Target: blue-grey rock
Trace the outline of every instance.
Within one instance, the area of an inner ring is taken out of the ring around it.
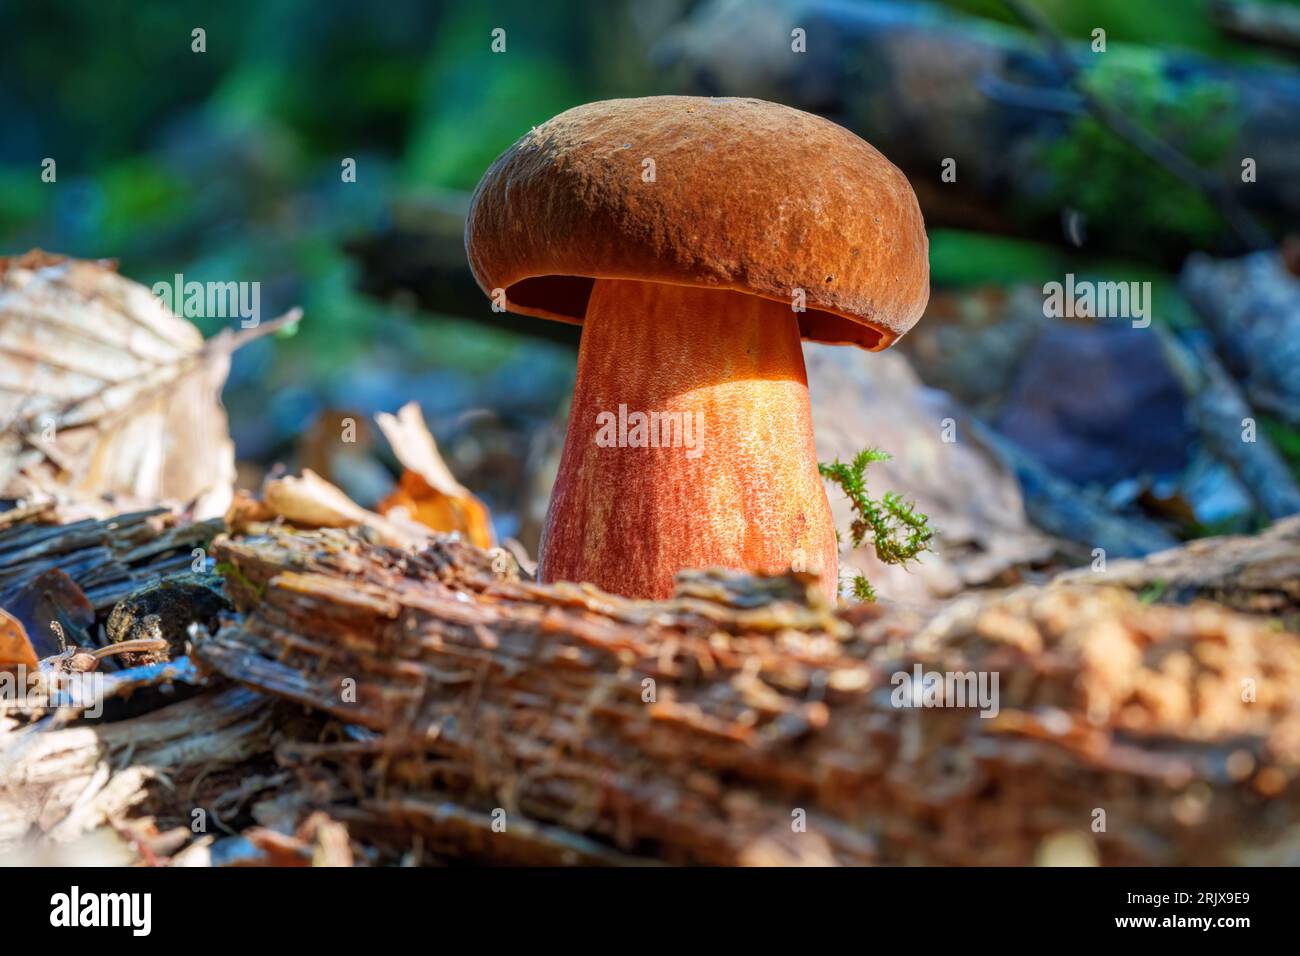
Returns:
[[[1171,476],[1185,468],[1193,433],[1180,383],[1168,367],[1158,340],[1150,331],[1125,324],[1062,324],[1045,327],[1025,354],[1009,394],[994,422],[999,432],[1033,454],[1054,473],[1078,484],[1110,484],[1139,476]]]

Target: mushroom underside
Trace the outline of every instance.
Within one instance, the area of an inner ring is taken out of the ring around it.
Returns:
[[[580,325],[587,313],[593,286],[597,280],[589,276],[549,274],[522,279],[509,285],[506,295],[514,312]],[[814,302],[808,302],[803,310],[796,314],[800,338],[829,344],[850,345],[869,351],[879,351],[889,346],[898,337],[896,333],[862,320],[817,307]],[[790,300],[776,299],[779,303],[788,310]],[[701,287],[706,291],[727,291],[712,287]],[[624,279],[619,281],[631,282],[638,280]]]

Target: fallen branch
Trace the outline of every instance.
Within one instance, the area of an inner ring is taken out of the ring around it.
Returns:
[[[1160,326],[1154,326],[1170,368],[1187,396],[1190,412],[1208,449],[1233,470],[1263,512],[1271,518],[1281,518],[1300,512],[1300,486],[1270,438],[1259,426],[1254,412],[1236,383],[1208,348]]]
[[[1061,36],[1041,12],[1023,0],[1003,0],[1004,5],[1023,23],[1035,31],[1043,42],[1057,70],[1096,119],[1112,133],[1198,191],[1210,202],[1248,248],[1261,249],[1275,245],[1268,233],[1252,215],[1240,204],[1218,176],[1200,168],[1178,149],[1132,121],[1120,107],[1109,103],[1091,91],[1082,79],[1083,72]]]

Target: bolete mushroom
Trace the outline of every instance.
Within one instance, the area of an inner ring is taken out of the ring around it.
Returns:
[[[888,347],[918,320],[928,300],[928,243],[916,197],[903,174],[868,143],[829,120],[755,99],[661,96],[590,103],[562,113],[525,135],[494,162],[474,192],[466,228],[466,246],[473,275],[498,306],[513,312],[583,325],[568,431],[542,537],[539,572],[542,581],[588,581],[614,593],[651,599],[671,596],[674,575],[683,568],[715,566],[772,573],[794,569],[818,571],[827,594],[837,591],[837,540],[816,457],[801,338],[877,351]]]

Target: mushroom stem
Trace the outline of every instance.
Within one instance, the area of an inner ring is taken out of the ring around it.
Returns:
[[[837,544],[828,500],[818,472],[806,376],[796,316],[787,304],[740,293],[648,282],[597,279],[587,305],[569,426],[543,534],[539,571],[541,581],[589,581],[610,592],[641,598],[669,598],[678,570],[714,566],[773,574],[793,569],[820,572],[822,592],[834,598],[838,567]]]

